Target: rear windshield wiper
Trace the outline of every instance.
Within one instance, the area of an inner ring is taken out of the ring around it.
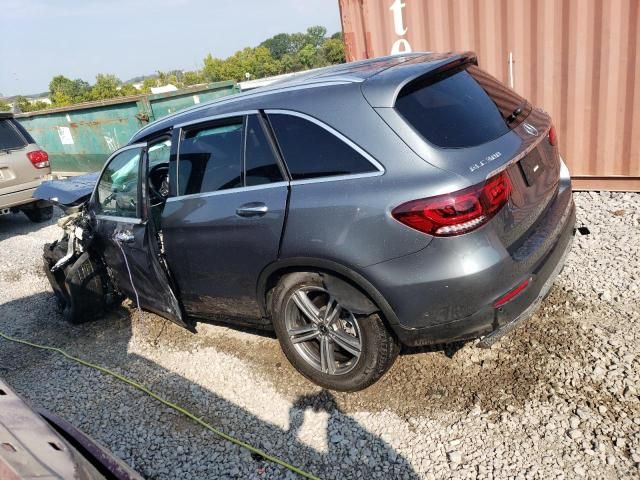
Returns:
[[[523,103],[517,107],[513,111],[510,115],[505,118],[507,125],[511,124],[511,123],[517,119],[517,118],[523,111],[526,106],[526,103]]]

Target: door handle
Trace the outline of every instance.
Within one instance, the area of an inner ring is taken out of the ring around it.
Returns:
[[[132,243],[135,239],[135,238],[132,232],[126,231],[121,231],[116,233],[114,237],[116,241],[120,242],[121,243]]]
[[[243,205],[236,209],[236,213],[238,216],[245,217],[251,217],[262,216],[266,214],[269,208],[263,203],[259,202],[252,202]]]

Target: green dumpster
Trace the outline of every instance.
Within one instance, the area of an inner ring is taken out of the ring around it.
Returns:
[[[137,130],[152,121],[185,108],[217,98],[239,92],[237,84],[232,81],[226,81],[191,87],[175,91],[152,95],[139,95],[85,103],[71,106],[20,114],[14,116],[29,132],[40,146],[48,152],[53,172],[62,176],[69,176],[99,170],[110,153],[126,144]]]

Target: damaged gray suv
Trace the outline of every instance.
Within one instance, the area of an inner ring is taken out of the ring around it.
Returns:
[[[112,154],[100,175],[43,185],[37,194],[64,207],[68,215],[59,222],[66,229],[62,239],[45,247],[46,269],[65,316],[74,323],[94,319],[126,296],[140,306],[194,331],[196,320],[217,320],[274,329],[285,355],[299,372],[317,384],[334,390],[355,391],[371,385],[391,367],[402,345],[436,344],[482,337],[482,345],[488,345],[533,313],[561,268],[571,245],[575,218],[569,173],[558,153],[556,133],[549,116],[478,68],[474,54],[432,54],[416,53],[342,65],[182,111],[148,125],[135,134],[129,145]]]

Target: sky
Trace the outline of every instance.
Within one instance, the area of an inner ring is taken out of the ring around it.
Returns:
[[[191,70],[201,68],[203,59],[209,53],[222,59],[247,46],[256,46],[262,41],[278,33],[300,32],[313,25],[324,25],[330,34],[340,30],[339,0],[1,0],[2,36],[0,43],[0,93],[5,96],[45,92],[53,76],[61,74],[73,79],[78,78],[94,83],[96,73],[111,73],[123,80],[161,70],[182,69]]]

